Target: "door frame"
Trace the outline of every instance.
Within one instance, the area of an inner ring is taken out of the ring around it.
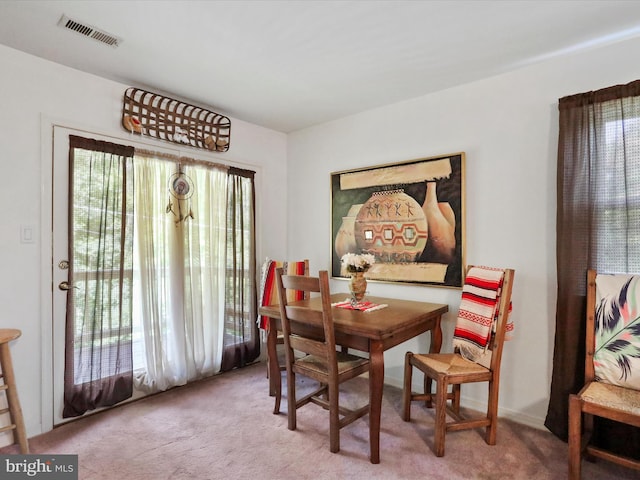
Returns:
[[[144,146],[149,149],[170,152],[180,156],[195,157],[214,162],[242,168],[249,168],[256,171],[256,196],[260,199],[262,171],[262,167],[248,162],[234,161],[225,156],[204,151],[196,148],[167,145],[160,141],[138,136],[127,135],[123,130],[111,131],[48,115],[43,113],[40,119],[41,171],[40,178],[40,306],[41,350],[41,411],[40,432],[44,433],[53,429],[55,422],[55,383],[54,310],[53,294],[57,293],[57,287],[54,283],[54,270],[56,261],[53,250],[53,222],[54,138],[55,128],[74,130],[78,135],[107,137],[115,143],[130,143]],[[259,225],[260,211],[259,202],[256,202],[256,224]],[[256,230],[257,256],[260,249],[260,233]]]

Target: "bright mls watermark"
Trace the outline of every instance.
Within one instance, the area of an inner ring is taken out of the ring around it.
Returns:
[[[44,479],[51,480],[78,480],[78,455],[0,455],[0,480]]]

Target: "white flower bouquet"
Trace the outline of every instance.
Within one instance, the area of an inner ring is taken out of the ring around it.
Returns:
[[[341,257],[341,262],[345,267],[347,271],[351,273],[356,272],[366,272],[375,262],[375,256],[372,254],[361,254],[347,253]]]

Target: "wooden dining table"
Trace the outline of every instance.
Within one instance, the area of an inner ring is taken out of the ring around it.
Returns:
[[[370,461],[375,464],[380,463],[380,429],[384,374],[384,351],[400,344],[427,331],[431,331],[430,353],[439,353],[442,342],[441,317],[448,311],[449,305],[378,297],[367,297],[366,301],[387,306],[373,311],[360,311],[337,307],[333,307],[333,314],[336,344],[345,347],[368,353],[370,362],[369,387]],[[277,331],[281,329],[279,306],[260,306],[259,313],[269,318],[269,325],[267,341],[268,358],[277,359]],[[269,388],[272,395],[282,389],[280,369],[277,361],[268,362],[269,368]],[[295,305],[308,306],[318,310],[322,309],[320,296],[294,303]],[[331,295],[331,303],[343,302],[348,295],[344,293],[335,293]]]

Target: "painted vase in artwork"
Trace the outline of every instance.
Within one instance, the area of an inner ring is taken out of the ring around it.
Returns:
[[[351,293],[352,299],[352,303],[356,303],[362,301],[365,295],[367,286],[367,281],[364,276],[364,272],[351,272],[350,274],[351,276],[349,284],[349,289]]]
[[[385,262],[396,263],[415,262],[424,250],[428,237],[428,226],[424,211],[419,203],[401,189],[376,192],[364,203],[357,214],[354,229],[354,234],[358,251],[364,251],[374,254]]]
[[[334,245],[335,251],[339,259],[340,258],[347,253],[357,251],[357,246],[354,234],[354,227],[357,214],[362,206],[362,204],[353,204],[350,208],[346,216],[342,218],[342,223],[337,233]],[[342,272],[343,275],[346,272]]]
[[[437,256],[434,260],[444,263],[451,263],[455,257],[456,240],[455,235],[455,213],[448,202],[439,202],[436,190],[436,182],[427,182],[425,199],[423,209],[428,226],[429,238],[429,242],[433,250]]]

